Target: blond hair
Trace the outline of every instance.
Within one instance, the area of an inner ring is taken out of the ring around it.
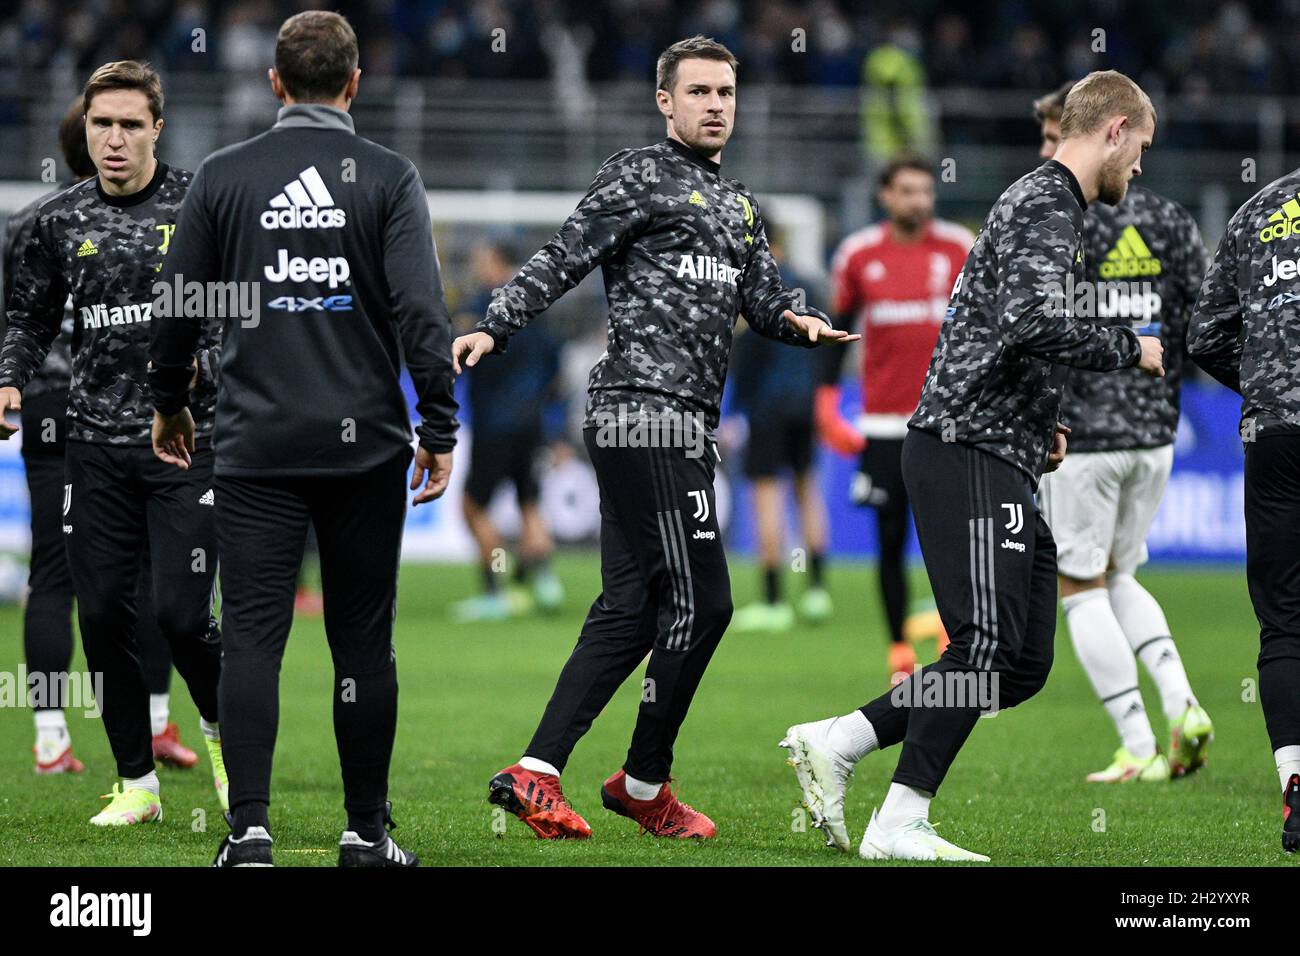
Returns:
[[[1155,121],[1155,111],[1151,99],[1133,80],[1118,71],[1108,70],[1093,72],[1074,84],[1066,97],[1060,119],[1062,139],[1092,133],[1116,116],[1126,116],[1132,125],[1139,126]]]

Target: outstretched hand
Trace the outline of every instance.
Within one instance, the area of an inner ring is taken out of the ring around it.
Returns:
[[[831,342],[845,344],[858,340],[860,335],[832,328],[820,317],[808,315],[799,315],[788,309],[781,314],[784,320],[812,343],[819,344]]]

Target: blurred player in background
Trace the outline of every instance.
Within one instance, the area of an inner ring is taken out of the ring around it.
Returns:
[[[717,828],[709,818],[679,800],[669,782],[676,738],[705,670],[732,616],[731,590],[713,486],[717,459],[716,430],[735,321],[742,313],[755,331],[796,346],[853,340],[782,285],[756,201],[742,183],[720,176],[721,153],[735,126],[736,59],[721,43],[698,36],[671,45],[658,59],[656,101],[667,126],[667,139],[646,147],[621,150],[603,163],[586,195],[555,236],[500,290],[474,333],[458,338],[452,347],[457,370],[504,349],[515,334],[599,265],[603,271],[609,308],[608,347],[591,372],[584,440],[600,485],[602,592],[593,604],[532,740],[520,761],[502,770],[489,782],[489,800],[515,814],[542,838],[588,837],[592,829],[566,800],[558,779],[574,746],[634,669],[649,655],[636,726],[625,763],[601,787],[601,805],[663,838],[712,838]]]
[[[1300,852],[1300,316],[1295,236],[1300,235],[1300,170],[1294,170],[1263,188],[1233,215],[1217,248],[1194,307],[1188,335],[1189,354],[1207,373],[1242,396],[1241,434],[1245,450],[1245,510],[1248,589],[1261,632],[1258,663],[1260,700],[1283,794],[1282,846],[1287,853]]]
[[[34,746],[36,774],[80,772],[85,768],[72,753],[59,678],[67,673],[73,654],[72,616],[73,592],[63,537],[64,451],[66,444],[66,417],[71,370],[70,342],[73,316],[65,313],[63,324],[43,364],[23,389],[22,422],[22,451],[31,507],[31,541],[29,591],[23,621],[24,653],[31,683],[40,682],[54,693],[47,699],[32,701],[37,735]],[[69,108],[59,128],[60,150],[74,178],[10,216],[3,241],[4,303],[12,301],[13,280],[30,237],[38,209],[48,198],[96,174],[86,143],[83,101],[79,95]]]
[[[828,533],[826,511],[814,465],[813,398],[821,364],[840,353],[834,350],[792,352],[780,343],[752,332],[746,324],[738,328],[731,363],[731,374],[737,408],[745,414],[749,426],[744,469],[751,483],[758,538],[762,600],[736,610],[731,627],[738,633],[787,630],[795,623],[795,608],[782,598],[783,543],[785,519],[784,473],[790,476],[797,507],[804,551],[797,567],[808,574],[808,584],[799,598],[798,613],[805,622],[818,625],[833,614],[833,603],[824,581]],[[807,293],[809,286],[785,263],[783,251],[778,241],[770,241],[770,249],[786,286]]]
[[[917,156],[902,156],[888,163],[880,174],[878,197],[888,219],[848,235],[836,250],[832,266],[834,309],[842,325],[862,332],[862,412],[857,429],[840,415],[839,365],[817,394],[818,427],[823,440],[840,454],[862,456],[851,492],[855,504],[873,507],[877,521],[879,584],[890,640],[887,664],[893,684],[914,672],[917,656],[907,637],[909,629],[923,629],[926,622],[939,639],[939,654],[947,642],[936,614],[908,618],[909,602],[905,550],[910,522],[909,500],[902,476],[901,455],[909,417],[915,410],[953,286],[974,240],[965,226],[935,218],[935,173],[929,162]]]
[[[211,617],[216,560],[209,447],[215,387],[206,377],[198,385],[197,415],[204,444],[192,472],[180,477],[155,460],[148,446],[151,417],[145,368],[152,290],[191,174],[157,161],[154,146],[163,126],[161,81],[146,64],[122,60],[96,69],[83,91],[87,144],[98,174],[44,202],[37,210],[7,305],[8,325],[0,358],[0,409],[21,407],[21,390],[41,367],[59,333],[70,294],[74,312],[62,524],[87,666],[102,679],[102,717],[122,780],[107,796],[111,802],[90,821],[97,825],[131,825],[162,819],[155,763],[159,736],[151,725],[150,680],[142,663],[138,594],[143,551],[150,550],[154,617],[198,707],[220,802],[226,803],[226,777],[222,758],[216,696],[221,647]],[[173,736],[162,748],[179,766],[194,763]],[[191,375],[198,379],[197,361],[191,358]]]
[[[497,361],[485,364],[467,381],[472,437],[469,468],[462,493],[463,514],[478,547],[484,593],[452,605],[452,615],[460,621],[501,620],[535,607],[547,613],[560,609],[564,589],[549,564],[554,546],[539,505],[541,456],[545,453],[543,411],[559,369],[559,347],[543,324],[534,324],[512,338],[509,350]],[[520,263],[511,245],[500,239],[479,242],[471,251],[471,264],[479,289],[456,318],[458,328],[467,331],[486,313],[494,292],[509,283]],[[503,587],[505,543],[487,511],[497,487],[506,480],[513,485],[521,516],[520,540],[513,564],[514,588]],[[531,596],[524,588],[531,585]]]
[[[929,819],[930,804],[982,713],[1014,707],[1032,698],[1045,685],[1053,660],[1057,593],[1055,544],[1034,497],[1040,478],[1065,458],[1067,429],[1059,422],[1057,384],[1066,366],[1105,371],[1138,366],[1150,375],[1162,375],[1160,339],[1074,317],[1077,304],[1067,291],[1084,283],[1084,211],[1091,201],[1120,202],[1155,132],[1155,111],[1148,96],[1122,73],[1093,72],[1078,84],[1062,115],[1062,144],[1056,156],[1008,187],[991,210],[960,274],[904,446],[902,464],[926,569],[951,642],[941,658],[893,689],[845,716],[790,727],[784,740],[808,807],[834,846],[850,849],[843,813],[844,792],[854,765],[868,753],[901,742],[903,747],[886,797],[869,822],[858,852],[865,859],[989,861],[940,837]]]
[[[1119,736],[1121,744],[1108,768],[1086,775],[1090,782],[1160,781],[1195,771],[1204,764],[1213,729],[1209,716],[1196,700],[1161,606],[1133,575],[1147,559],[1146,537],[1169,478],[1178,420],[1187,320],[1205,273],[1205,252],[1195,220],[1181,205],[1133,184],[1119,204],[1090,203],[1084,218],[1086,279],[1112,291],[1098,296],[1105,325],[1130,325],[1163,340],[1165,377],[1154,378],[1133,367],[1109,374],[1070,368],[1062,391],[1060,420],[1070,428],[1069,454],[1057,471],[1043,476],[1038,500],[1055,539],[1063,611],[1075,651]],[[1060,120],[1072,82],[1033,103],[1042,134],[1040,159],[1051,160],[1060,141]],[[1139,658],[1156,685],[1170,729],[1168,756],[1160,752],[1139,689],[1137,666]]]

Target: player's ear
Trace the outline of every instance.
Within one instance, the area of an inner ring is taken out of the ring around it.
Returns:
[[[164,125],[164,120],[160,117],[155,121],[154,128],[154,143],[156,144],[157,140],[160,135]]]
[[[661,114],[667,119],[672,119],[672,100],[670,94],[661,88],[656,91],[656,103]]]
[[[353,72],[351,77],[344,91],[344,98],[349,102],[356,97],[359,85],[359,81],[361,74],[361,70],[357,67]]]
[[[273,92],[277,99],[283,101],[284,97],[284,91],[276,71],[273,67],[268,69],[267,76]]]
[[[1108,123],[1107,136],[1107,143],[1111,145],[1118,145],[1122,137],[1128,131],[1128,117],[1120,115],[1112,118]]]

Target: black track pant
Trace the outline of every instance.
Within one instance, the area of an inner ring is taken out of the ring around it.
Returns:
[[[702,676],[733,614],[730,583],[716,511],[713,480],[717,461],[713,443],[705,443],[702,456],[689,457],[683,448],[602,447],[596,429],[588,429],[583,436],[600,485],[602,592],[591,607],[574,650],[564,666],[526,755],[563,768],[574,746],[627,677],[649,653],[638,718],[624,768],[629,775],[646,782],[663,782],[669,777],[675,740]]]
[[[873,506],[877,520],[879,584],[891,640],[896,643],[904,641],[904,626],[908,603],[908,591],[904,556],[909,522],[909,503],[901,467],[902,439],[869,439],[860,459],[859,472],[862,478],[855,478],[854,498],[857,503]]]
[[[335,673],[333,717],[348,813],[368,816],[384,810],[396,721],[398,692],[392,634],[395,612],[400,550],[406,503],[405,484],[411,452],[405,449],[388,462],[363,474],[282,478],[217,476],[216,496],[221,559],[223,665],[220,692],[224,760],[229,774],[231,810],[246,804],[269,804],[272,761],[279,720],[279,672],[293,617],[296,587],[309,522],[314,526],[319,544],[325,627]]]
[[[1032,697],[1044,684],[1051,669],[1056,616],[1056,549],[1045,520],[1039,515],[1028,476],[1003,460],[961,444],[944,442],[927,432],[911,430],[903,446],[903,472],[912,504],[921,549],[941,619],[951,639],[941,659],[862,708],[882,746],[904,742],[893,781],[934,794],[983,710],[1010,708]]]
[[[1260,653],[1258,659],[1261,702],[1273,750],[1300,744],[1300,433],[1263,436],[1245,446],[1245,510],[1248,589],[1260,627]]]
[[[29,679],[37,696],[32,699],[33,710],[55,709],[67,706],[62,694],[64,683],[59,678],[70,666],[73,650],[71,619],[74,595],[63,532],[67,391],[55,390],[25,400],[22,412],[23,454],[30,501],[31,541],[29,595],[24,615],[24,650]],[[153,607],[148,549],[143,549],[143,563],[137,593],[137,634],[150,694],[168,692],[172,667],[170,649],[157,624]]]
[[[65,462],[64,534],[86,660],[90,671],[102,680],[103,696],[99,707],[120,774],[127,779],[142,776],[153,770],[147,683],[137,633],[137,591],[143,550],[150,550],[155,618],[202,717],[216,722],[220,647],[209,639],[209,622],[217,558],[212,491],[212,449],[200,447],[188,472],[159,461],[149,447],[68,441]]]

